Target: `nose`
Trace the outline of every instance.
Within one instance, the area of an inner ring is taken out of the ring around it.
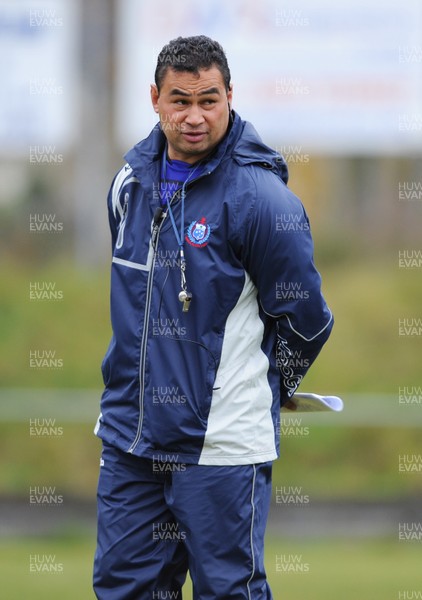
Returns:
[[[185,123],[194,128],[200,126],[204,122],[204,118],[200,106],[196,105],[197,104],[192,104],[189,108],[188,113],[185,119]]]

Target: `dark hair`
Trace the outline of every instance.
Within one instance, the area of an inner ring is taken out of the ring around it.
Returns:
[[[168,69],[172,69],[179,72],[190,72],[196,74],[202,69],[208,69],[215,65],[221,72],[226,90],[229,91],[231,77],[227,59],[224,51],[219,43],[203,35],[188,37],[179,37],[171,41],[165,45],[158,56],[155,74],[155,82],[159,92]]]

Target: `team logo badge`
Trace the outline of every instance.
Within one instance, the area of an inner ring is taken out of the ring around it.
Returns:
[[[210,226],[206,222],[206,218],[202,217],[199,221],[194,221],[189,225],[185,239],[191,246],[198,247],[203,247],[207,245],[211,231]]]

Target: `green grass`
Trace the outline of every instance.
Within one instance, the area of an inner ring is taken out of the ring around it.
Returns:
[[[29,435],[29,417],[27,423],[0,424],[0,433],[4,434],[0,440],[0,468],[2,474],[0,480],[0,494],[18,496],[28,498],[30,486],[54,486],[59,494],[63,494],[66,502],[66,497],[74,497],[95,500],[99,460],[101,449],[101,441],[93,435],[93,425],[69,423],[63,424],[63,435],[59,437],[51,437],[35,438]]]
[[[2,572],[2,597],[8,600],[20,600],[28,598],[32,600],[82,600],[96,598],[91,590],[92,568],[93,557],[95,549],[95,538],[76,537],[55,538],[35,538],[3,540],[0,545],[0,560]],[[60,572],[30,572],[30,565],[31,557],[44,555],[51,558],[52,569],[56,569]]]
[[[307,437],[281,438],[281,457],[274,465],[273,486],[298,486],[313,499],[343,500],[353,498],[382,502],[406,496],[413,496],[422,493],[422,479],[420,473],[399,473],[399,455],[421,455],[420,427],[411,428],[337,427],[311,426]]]
[[[420,567],[420,549],[417,545],[403,545],[393,540],[355,540],[351,539],[303,541],[283,540],[273,540],[268,544],[266,562],[269,580],[272,587],[275,599],[298,600],[381,600],[396,599],[400,590],[421,590]],[[275,562],[280,555],[298,555],[302,557],[302,563],[309,566],[309,573],[277,573]]]
[[[420,373],[420,337],[398,337],[398,320],[402,318],[422,318],[422,289],[418,272],[399,270],[396,256],[388,256],[377,260],[365,256],[357,261],[330,265],[322,269],[324,294],[335,316],[335,323],[331,336],[305,379],[306,387],[329,393],[371,392],[396,393],[399,386],[417,386],[421,384]]]
[[[111,334],[108,309],[109,289],[108,268],[101,271],[78,271],[67,264],[58,263],[40,267],[25,265],[2,265],[0,311],[0,345],[1,385],[5,387],[27,387],[31,388],[56,387],[93,387],[102,385],[100,364]],[[29,364],[30,351],[53,351],[63,362],[63,368],[32,369]],[[63,300],[30,300],[30,284],[46,282],[55,285],[55,290],[63,293]]]
[[[275,600],[396,600],[399,596],[399,592],[421,590],[420,567],[420,548],[418,543],[399,542],[394,539],[371,540],[347,539],[299,540],[268,538],[266,549],[266,570]],[[47,538],[31,538],[16,540],[1,540],[0,545],[0,562],[2,570],[2,597],[8,600],[20,600],[27,598],[34,600],[89,600],[95,598],[91,586],[92,565],[95,540],[91,538],[74,536],[57,539]],[[59,573],[45,573],[30,572],[30,555],[55,557],[52,563],[63,570]],[[299,557],[300,572],[281,572],[277,570],[282,562],[289,564],[288,555]],[[184,600],[192,600],[190,584],[186,583],[184,591]]]

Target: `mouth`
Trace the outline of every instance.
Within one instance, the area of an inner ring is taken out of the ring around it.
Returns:
[[[182,135],[185,140],[191,143],[197,143],[203,141],[206,136],[206,132],[200,131],[195,131],[191,132],[181,131]]]

